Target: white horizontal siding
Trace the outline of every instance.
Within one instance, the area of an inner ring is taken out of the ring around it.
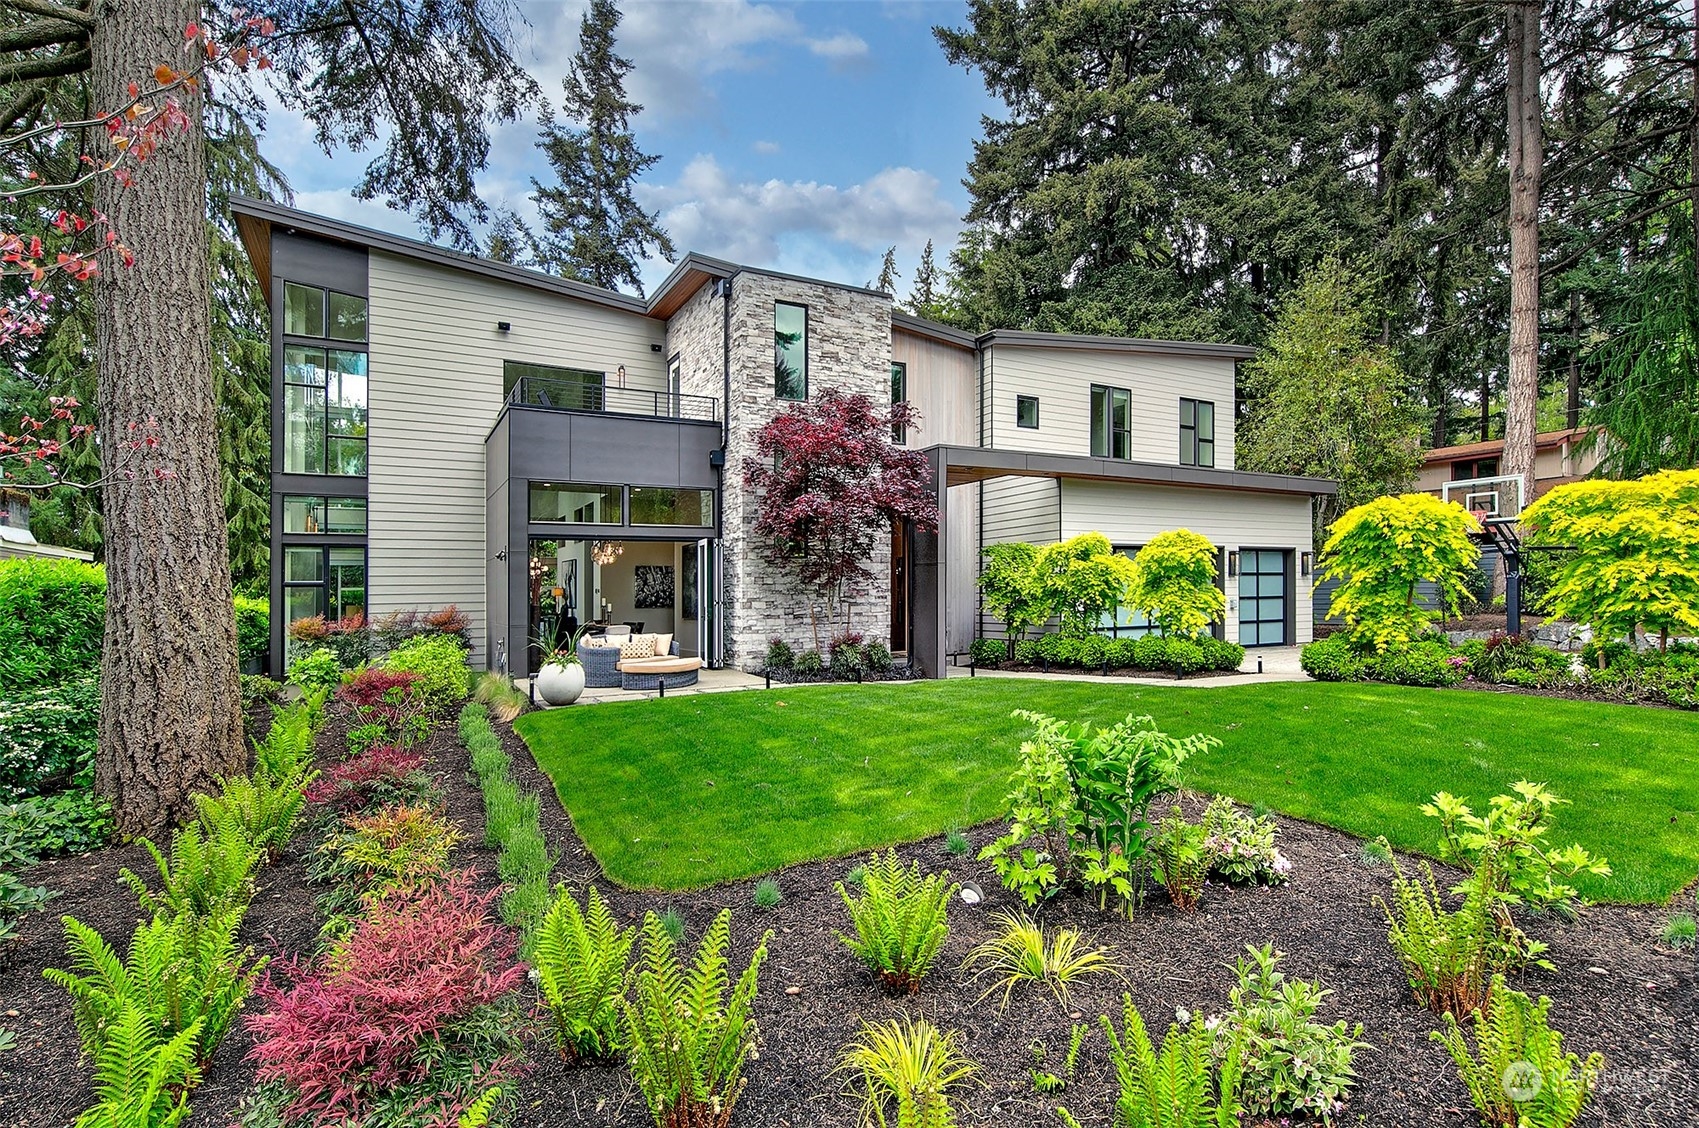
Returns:
[[[1005,477],[983,482],[983,543],[988,544],[1020,541],[1041,544],[1057,541],[1062,518],[1059,506],[1058,480],[1046,478]]]
[[[1215,467],[1233,468],[1234,366],[1232,360],[1112,351],[992,345],[988,405],[991,429],[988,445],[1001,449],[1090,456],[1090,387],[1095,384],[1129,389],[1132,402],[1132,460],[1172,465],[1179,462],[1179,402],[1182,397],[1212,402],[1215,409]],[[1039,429],[1025,429],[1015,426],[1017,396],[1032,395],[1039,399]]]
[[[650,347],[664,341],[664,325],[656,320],[374,251],[369,260],[370,404],[368,495],[368,613],[456,604],[473,620],[473,641],[482,656],[485,636],[486,508],[484,440],[503,402],[503,363],[508,360],[606,371],[610,386],[623,363],[629,387],[665,388],[664,356]]]
[[[1160,532],[1184,528],[1208,537],[1217,547],[1228,552],[1248,548],[1289,550],[1296,554],[1313,550],[1310,500],[1303,496],[1073,480],[1062,481],[1061,525],[1064,538],[1096,530],[1118,545],[1143,545]],[[1306,643],[1312,640],[1311,587],[1313,577],[1302,576],[1294,558],[1293,587],[1289,594],[1297,643]],[[1238,635],[1236,580],[1227,580],[1228,606],[1225,637],[1235,641]]]

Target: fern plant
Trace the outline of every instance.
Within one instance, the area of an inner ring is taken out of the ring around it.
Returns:
[[[164,1037],[146,1011],[132,1000],[124,1002],[112,1015],[99,1053],[94,1056],[97,1103],[77,1117],[73,1128],[174,1128],[187,1117],[187,1092],[200,1078],[195,1049],[203,1034],[199,1021]]]
[[[1040,925],[1024,914],[1001,912],[995,917],[1002,931],[971,951],[962,966],[977,967],[973,981],[990,974],[993,983],[978,997],[981,1002],[1000,987],[1004,990],[1000,1009],[1006,1009],[1017,985],[1029,982],[1046,984],[1059,1001],[1066,1003],[1073,983],[1092,974],[1120,974],[1104,948],[1081,947],[1082,933],[1074,929],[1060,928],[1048,942]]]
[[[239,776],[221,781],[221,792],[216,797],[199,794],[194,795],[201,825],[209,836],[217,838],[222,824],[230,822],[259,855],[258,860],[265,865],[274,862],[293,835],[306,801],[304,789],[318,774],[307,770],[306,762],[299,760],[281,777],[258,771],[253,777]]]
[[[947,1089],[977,1072],[975,1064],[957,1053],[955,1032],[941,1031],[923,1019],[905,1018],[877,1024],[862,1024],[860,1039],[846,1048],[840,1060],[839,1071],[859,1075],[863,1099],[863,1124],[883,1128],[954,1128],[955,1120]],[[894,1105],[894,1117],[887,1113]]]
[[[160,880],[160,888],[151,891],[145,881],[128,869],[120,870],[120,878],[136,894],[145,913],[210,918],[231,910],[245,910],[253,891],[252,872],[258,860],[258,852],[235,819],[225,819],[205,833],[198,824],[188,824],[173,833],[169,858],[146,838],[140,839],[154,860]]]
[[[86,1055],[98,1063],[107,1052],[117,1020],[131,1007],[144,1015],[163,1040],[192,1029],[196,1032],[191,1044],[196,1062],[204,1064],[211,1056],[268,960],[254,957],[252,948],[237,948],[236,936],[242,913],[233,909],[210,918],[159,915],[137,927],[123,960],[97,931],[68,916],[63,918],[73,970],[45,969],[44,976],[71,993],[75,1021]]]
[[[1194,911],[1201,900],[1209,872],[1216,858],[1208,844],[1210,833],[1207,825],[1189,823],[1180,807],[1176,805],[1169,816],[1161,821],[1148,841],[1153,874],[1165,888],[1172,903],[1182,911]]]
[[[255,741],[255,775],[276,782],[304,773],[312,763],[316,711],[323,699],[321,694],[316,702],[304,701],[276,712],[266,737]]]
[[[1530,939],[1495,912],[1496,900],[1488,870],[1480,870],[1465,884],[1463,904],[1454,912],[1446,908],[1431,871],[1425,864],[1422,878],[1406,877],[1395,862],[1391,904],[1380,902],[1389,924],[1389,937],[1418,1001],[1435,1011],[1463,1017],[1481,1006],[1491,976],[1495,971],[1514,970],[1529,963],[1549,969],[1551,965],[1541,957],[1547,946]]]
[[[1110,1054],[1120,1088],[1111,1119],[1112,1128],[1236,1128],[1239,1124],[1240,1049],[1237,1040],[1229,1044],[1218,1069],[1211,1063],[1214,1034],[1198,1016],[1188,1026],[1170,1025],[1159,1054],[1130,995],[1124,995],[1123,1034],[1118,1034],[1109,1016],[1100,1019],[1110,1042]],[[1057,1111],[1068,1128],[1081,1128],[1080,1122],[1063,1108]]]
[[[1562,1035],[1547,1025],[1551,1000],[1543,995],[1536,1003],[1526,995],[1507,988],[1503,975],[1494,975],[1484,1006],[1474,1013],[1474,1048],[1451,1013],[1444,1016],[1446,1029],[1430,1035],[1447,1046],[1487,1128],[1567,1128],[1577,1120],[1602,1071],[1604,1057],[1595,1051],[1583,1063],[1575,1054],[1562,1051]]]
[[[599,1059],[611,1056],[619,1049],[619,1006],[636,929],[621,928],[594,885],[590,887],[583,910],[567,888],[560,887],[533,937],[532,962],[538,973],[540,992],[553,1020],[556,1046],[570,1059]]]
[[[893,849],[882,858],[875,852],[866,864],[859,898],[852,897],[842,882],[834,886],[850,915],[855,938],[838,931],[838,938],[891,988],[913,994],[929,970],[948,935],[947,905],[960,887],[950,882],[948,872],[922,876],[918,861],[904,868]]]
[[[729,978],[727,954],[731,912],[724,909],[706,930],[692,968],[680,967],[672,939],[655,913],[646,913],[642,928],[642,960],[632,980],[630,996],[622,1001],[623,1035],[631,1073],[658,1128],[725,1128],[744,1086],[743,1067],[756,1048],[758,1032],[750,1013],[760,968],[766,958],[771,929],[762,936],[746,969],[733,985]]]

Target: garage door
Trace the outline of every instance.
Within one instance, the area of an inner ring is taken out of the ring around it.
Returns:
[[[1282,550],[1248,550],[1241,550],[1239,586],[1239,643],[1246,646],[1286,645],[1287,641],[1287,552]]]

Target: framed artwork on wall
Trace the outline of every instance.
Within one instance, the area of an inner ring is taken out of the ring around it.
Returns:
[[[634,607],[641,609],[671,608],[674,603],[674,567],[663,565],[636,565],[634,569]]]

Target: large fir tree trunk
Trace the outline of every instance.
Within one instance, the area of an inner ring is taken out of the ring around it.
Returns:
[[[1539,310],[1538,218],[1542,155],[1540,81],[1540,0],[1519,0],[1507,6],[1508,124],[1510,187],[1510,340],[1504,450],[1500,473],[1522,476],[1524,502],[1533,501],[1536,421],[1538,394]]]
[[[244,768],[236,644],[209,348],[210,294],[201,98],[187,90],[178,95],[192,124],[187,134],[173,135],[142,166],[128,189],[102,177],[95,200],[137,256],[133,269],[114,264],[96,285],[99,411],[104,476],[105,558],[108,580],[97,789],[112,800],[121,833],[153,832],[194,812],[190,794]],[[184,29],[200,17],[196,0],[96,0],[90,81],[95,105],[106,110],[127,103],[127,84],[151,85],[156,64],[185,68]],[[159,440],[158,450],[133,449],[130,441],[150,433]],[[168,467],[175,477],[157,478],[158,468]]]

